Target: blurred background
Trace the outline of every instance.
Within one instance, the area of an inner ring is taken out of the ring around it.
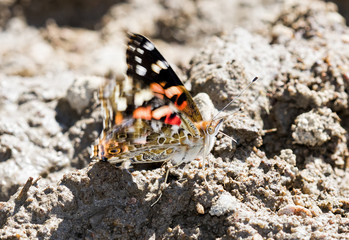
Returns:
[[[122,74],[125,68],[124,57],[124,47],[125,33],[129,31],[143,34],[154,40],[170,61],[179,66],[188,63],[196,49],[203,46],[207,37],[217,36],[230,33],[236,26],[267,36],[271,29],[271,23],[275,21],[280,12],[284,11],[296,1],[264,0],[222,0],[213,2],[206,0],[183,0],[177,1],[153,0],[145,2],[140,0],[124,1],[85,1],[81,0],[69,1],[43,1],[27,0],[13,1],[0,1],[0,26],[2,33],[0,37],[0,71],[5,74],[27,76],[67,70],[72,70],[95,75]],[[344,17],[348,17],[349,10],[347,1],[337,0],[338,10]]]

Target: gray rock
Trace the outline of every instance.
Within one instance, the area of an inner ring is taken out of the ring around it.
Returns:
[[[314,109],[307,113],[304,113],[300,115],[295,119],[295,123],[292,127],[292,136],[295,142],[295,143],[310,146],[321,146],[321,145],[335,137],[339,138],[345,134],[345,129],[342,128],[340,124],[338,115],[334,113],[328,108],[322,108],[320,109]]]
[[[96,77],[77,77],[74,81],[73,83],[68,89],[66,98],[72,109],[76,110],[78,114],[81,114],[83,110],[87,107],[88,107],[91,102],[93,97],[96,93],[96,89],[98,89],[103,83],[104,79]]]
[[[217,200],[215,204],[213,205],[212,206],[209,212],[210,215],[215,216],[220,216],[228,213],[234,210],[239,205],[237,199],[229,194],[230,193],[223,193]]]

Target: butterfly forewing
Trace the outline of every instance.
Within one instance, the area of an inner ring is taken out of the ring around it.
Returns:
[[[138,34],[130,34],[129,39],[128,46],[126,54],[128,67],[127,74],[136,81],[139,81],[149,86],[156,96],[160,98],[164,98],[170,100],[176,107],[179,111],[187,115],[188,118],[194,122],[202,121],[201,114],[191,96],[171,67],[151,42],[143,36]]]

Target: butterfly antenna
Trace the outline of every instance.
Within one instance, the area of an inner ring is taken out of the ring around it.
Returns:
[[[215,120],[220,113],[222,112],[230,105],[235,101],[250,87],[258,78],[259,77],[254,77],[252,81],[235,97],[226,105],[214,116],[213,120]]]

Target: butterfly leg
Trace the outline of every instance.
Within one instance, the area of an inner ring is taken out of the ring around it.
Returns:
[[[152,203],[151,206],[152,207],[161,199],[162,195],[163,192],[166,186],[170,170],[173,168],[175,168],[179,166],[183,162],[181,162],[175,165],[173,165],[167,168],[164,181],[159,188],[158,195],[158,197],[155,202]],[[166,162],[167,164],[167,161]]]
[[[168,167],[167,171],[166,172],[165,179],[164,181],[159,188],[158,194],[158,198],[155,200],[156,201],[152,203],[151,206],[152,207],[161,199],[163,190],[166,188],[162,186],[166,186],[167,181],[170,169],[174,166],[170,167]]]
[[[203,157],[202,161],[203,165],[202,168],[204,176],[204,181],[206,186],[209,188],[209,186],[207,180],[207,173],[205,169],[206,161],[206,157]],[[207,164],[208,162],[208,169],[210,166],[210,162],[208,159]]]
[[[207,157],[202,157],[202,168],[204,181],[204,185],[207,187],[208,191],[212,190],[212,189],[207,180],[208,171],[206,170],[212,167],[212,163],[209,158],[211,157],[209,156],[205,156]],[[206,166],[206,161],[207,163],[207,169]]]

